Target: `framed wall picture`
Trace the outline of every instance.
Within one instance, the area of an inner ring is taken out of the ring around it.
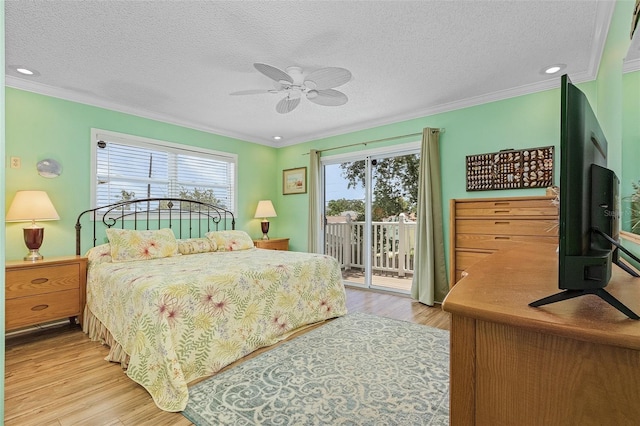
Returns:
[[[307,168],[305,167],[283,170],[283,195],[296,194],[301,194],[307,192],[307,182],[306,176]]]

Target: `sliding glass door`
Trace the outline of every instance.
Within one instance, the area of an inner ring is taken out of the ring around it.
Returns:
[[[413,253],[415,238],[419,152],[418,143],[382,150],[362,152],[354,154],[322,158],[322,167],[324,222],[323,238],[325,253],[337,258],[341,265],[345,282],[350,285],[381,289],[406,293],[410,291],[413,272]]]

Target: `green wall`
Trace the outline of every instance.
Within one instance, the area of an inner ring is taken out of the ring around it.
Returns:
[[[624,12],[627,8],[629,1],[619,1],[614,11],[596,81],[597,89],[597,97],[596,102],[592,104],[608,142],[607,167],[613,170],[620,178],[622,170],[622,82],[622,72],[623,60],[630,44],[629,33],[632,12],[631,8],[628,13]]]
[[[453,198],[540,195],[545,193],[544,189],[511,190],[467,192],[464,170],[466,155],[493,152],[509,148],[515,149],[557,145],[559,138],[559,110],[560,102],[558,89],[547,91],[402,122],[281,149],[279,153],[279,169],[308,165],[308,156],[301,155],[312,149],[323,149],[401,135],[421,132],[424,127],[437,127],[446,129],[440,140],[444,209],[444,218],[448,217],[448,200]],[[307,216],[293,213],[306,210],[308,195],[288,195],[279,203],[288,205],[287,233],[292,239],[294,249],[305,250],[307,241]],[[414,137],[385,143],[368,144],[368,149],[420,140]],[[445,237],[448,238],[448,223],[445,223]],[[342,151],[336,150],[326,154],[333,155]],[[350,151],[362,150],[362,147],[354,147]]]
[[[624,154],[622,158],[621,197],[623,198],[622,207],[622,229],[630,231],[630,216],[629,203],[623,199],[633,193],[632,182],[640,183],[640,71],[623,74],[623,80],[622,78],[623,104],[622,110],[623,118],[622,144]]]
[[[615,171],[621,182],[622,212],[622,228],[628,231],[630,212],[628,203],[623,199],[632,192],[631,183],[640,179],[640,168],[637,163],[640,156],[640,71],[623,74],[623,61],[629,49],[631,42],[629,35],[635,0],[618,0],[614,12],[608,34],[603,56],[601,60],[597,80],[597,108],[596,112],[609,143],[608,156],[608,167]]]
[[[509,148],[526,148],[552,145],[556,147],[555,160],[556,164],[554,182],[559,183],[559,149],[560,90],[555,89],[532,94],[351,133],[280,149],[278,156],[278,170],[308,165],[308,156],[302,155],[312,149],[323,149],[419,132],[425,127],[438,127],[447,129],[440,139],[444,210],[444,217],[448,218],[449,212],[448,199],[460,198],[542,195],[544,190],[528,189],[473,192],[466,192],[464,169],[466,155],[493,152]],[[600,67],[598,79],[577,85],[585,93],[601,122],[609,143],[609,160],[612,167],[629,188],[631,179],[636,179],[640,169],[637,165],[640,149],[638,141],[639,93],[638,72],[625,75],[624,90],[630,93],[623,108],[622,60],[629,46],[628,33],[633,7],[633,1],[625,0],[617,3]],[[278,202],[287,208],[282,212],[286,224],[281,228],[291,239],[291,247],[296,250],[307,250],[307,222],[306,211],[309,196],[305,195],[280,196]],[[408,142],[407,138],[396,141],[369,145],[367,149]],[[622,172],[622,133],[630,135],[624,149],[625,168]],[[359,146],[350,149],[331,151],[328,155],[365,149]],[[449,226],[446,220],[444,226],[446,246],[448,250]]]
[[[90,194],[90,128],[96,128],[238,154],[238,175],[237,228],[245,230],[255,237],[261,236],[259,220],[253,218],[258,200],[264,198],[273,199],[278,191],[278,176],[273,167],[277,157],[277,150],[273,148],[104,109],[15,89],[6,88],[6,157],[17,156],[23,161],[20,169],[6,169],[5,202],[10,203],[18,189],[46,189],[61,218],[59,221],[43,222],[45,236],[41,251],[44,257],[73,254],[75,250],[74,224],[79,213],[91,207]],[[6,223],[6,259],[21,259],[27,252],[22,235],[23,223]],[[36,173],[36,162],[46,158],[52,158],[62,163],[63,171],[60,177],[52,179],[43,178]],[[277,217],[272,230],[277,233]]]
[[[485,104],[277,149],[104,109],[14,89],[6,88],[6,95],[6,155],[22,157],[22,169],[6,169],[7,177],[5,201],[10,202],[18,189],[43,189],[48,191],[61,217],[60,221],[46,223],[46,236],[41,252],[46,256],[69,254],[74,250],[73,226],[78,213],[90,207],[90,131],[92,127],[239,154],[237,228],[246,230],[254,237],[260,237],[259,220],[252,219],[257,200],[264,198],[273,199],[279,217],[272,219],[271,236],[290,236],[292,250],[306,251],[307,245],[307,216],[308,194],[282,195],[282,170],[295,167],[308,166],[310,148],[321,149],[419,132],[425,127],[444,127],[446,131],[441,138],[444,215],[448,218],[448,200],[453,198],[539,195],[545,192],[539,189],[477,192],[466,192],[463,168],[466,155],[497,151],[508,148],[526,148],[559,144],[559,93],[556,89]],[[632,1],[618,1],[598,80],[580,85],[601,117],[608,138],[613,167],[621,177],[623,194],[629,191],[630,182],[637,178],[637,166],[633,160],[638,154],[637,96],[624,97],[626,107],[622,107],[622,93],[639,89],[638,72],[621,77],[621,53],[629,45],[620,40],[628,25]],[[6,259],[21,258],[25,252],[20,224],[6,224]],[[35,166],[38,160],[51,157],[63,164],[63,174],[55,179],[46,179],[36,175]],[[419,139],[413,138],[371,145],[367,149],[403,143]],[[624,150],[635,154],[622,157],[622,136],[626,141]],[[448,223],[445,223],[445,237],[448,237]],[[556,149],[556,167],[560,158]]]

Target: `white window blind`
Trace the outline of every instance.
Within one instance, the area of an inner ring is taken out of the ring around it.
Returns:
[[[94,206],[100,206],[133,199],[168,197],[192,199],[221,206],[234,212],[236,193],[236,167],[237,159],[235,155],[161,141],[93,129],[92,161],[94,172],[93,196]]]

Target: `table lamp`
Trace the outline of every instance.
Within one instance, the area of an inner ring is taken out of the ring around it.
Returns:
[[[17,191],[15,196],[6,215],[6,222],[15,222],[32,221],[31,226],[23,228],[24,239],[27,247],[30,250],[23,260],[36,261],[44,258],[38,251],[43,242],[44,228],[36,225],[35,221],[60,220],[59,215],[45,191],[35,191],[28,190],[24,191]]]
[[[269,217],[277,217],[276,213],[272,203],[270,200],[260,200],[256,209],[255,218],[263,218],[261,225],[261,229],[263,233],[263,240],[269,240],[268,234],[270,222],[266,219]]]

